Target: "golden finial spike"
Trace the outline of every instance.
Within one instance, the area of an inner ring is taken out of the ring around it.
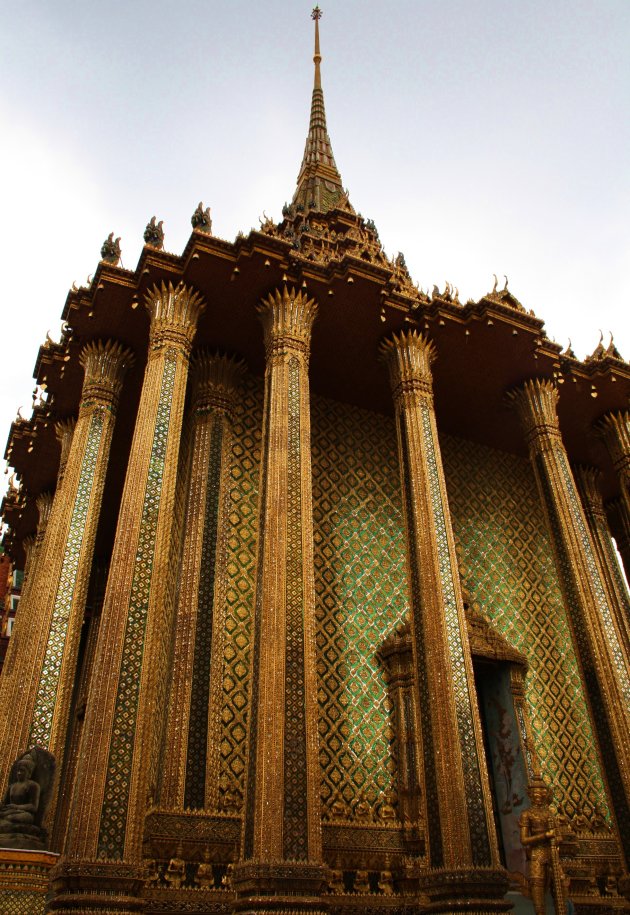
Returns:
[[[317,4],[312,11],[311,16],[315,23],[315,43],[314,58],[313,58],[315,66],[315,88],[321,88],[321,77],[320,68],[321,58],[319,32],[319,21],[324,13],[322,11]]]

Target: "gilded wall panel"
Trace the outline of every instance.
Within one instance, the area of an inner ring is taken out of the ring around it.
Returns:
[[[220,787],[223,799],[229,805],[243,799],[247,753],[247,709],[250,699],[250,662],[251,610],[253,606],[257,541],[257,520],[263,397],[262,379],[246,376],[234,405],[232,449],[229,476],[229,498],[226,573],[227,577],[225,614],[226,628],[224,659]]]
[[[45,895],[34,891],[20,890],[0,890],[0,911],[5,915],[44,915],[46,903]]]
[[[376,649],[408,613],[405,552],[394,419],[312,396],[312,454],[322,797],[326,806],[340,790],[350,813],[363,795],[374,809],[394,781],[395,764],[390,703]],[[526,460],[446,436],[440,438],[458,552],[472,597],[498,630],[529,659],[528,705],[544,774],[554,783],[558,806],[571,818],[586,805],[607,813],[607,804],[591,726],[553,556],[531,468]],[[251,618],[256,560],[257,512],[263,391],[261,379],[246,378],[241,401],[236,405],[232,453],[228,547],[221,784],[242,795],[246,760],[246,708],[249,701]]]
[[[392,729],[391,709],[383,674],[375,653],[387,635],[403,620],[408,609],[403,526],[394,419],[312,397],[312,445],[316,607],[320,716],[320,756],[322,767],[322,796],[325,806],[339,790],[350,812],[361,799],[374,809],[393,782]]]
[[[473,600],[503,635],[529,659],[530,671],[527,681],[527,698],[540,761],[545,775],[553,782],[557,806],[570,818],[587,806],[607,813],[607,804],[592,730],[553,555],[531,467],[526,460],[444,435],[441,439],[444,466],[462,573]]]

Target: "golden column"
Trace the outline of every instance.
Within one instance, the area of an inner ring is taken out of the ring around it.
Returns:
[[[2,685],[1,704],[5,711],[1,741],[2,751],[0,778],[5,781],[13,761],[19,753],[36,744],[47,749],[55,756],[58,774],[61,769],[87,592],[118,399],[125,371],[132,361],[131,353],[119,344],[110,341],[87,344],[79,357],[85,371],[78,421],[60,423],[56,431],[62,448],[58,487],[51,509],[44,540],[31,571],[29,588],[25,596],[29,638],[20,633],[22,659]]]
[[[630,413],[626,411],[618,411],[604,415],[595,426],[596,430],[604,440],[610,455],[619,480],[621,493],[616,503],[611,506],[615,523],[615,534],[626,572],[626,576],[630,576]]]
[[[621,496],[606,503],[607,516],[610,524],[611,531],[615,539],[618,551],[621,557],[626,576],[626,580],[630,580],[630,512],[625,500]]]
[[[613,544],[599,484],[601,473],[597,468],[582,466],[574,467],[575,478],[602,575],[602,581],[625,655],[626,665],[630,668],[630,597]]]
[[[284,286],[258,307],[264,329],[266,364],[260,496],[260,516],[252,665],[252,695],[242,855],[234,875],[238,911],[319,911],[323,876],[319,800],[320,778],[318,755],[311,458],[308,367],[311,331],[317,309],[315,301]]]
[[[54,878],[56,897],[50,905],[55,911],[74,912],[84,905],[94,912],[135,912],[143,905],[137,897],[143,883],[142,860],[142,829],[148,798],[155,797],[158,756],[164,730],[168,662],[172,627],[173,595],[169,593],[170,570],[175,560],[171,548],[180,439],[191,347],[199,317],[205,306],[198,293],[182,285],[162,284],[146,294],[145,304],[150,316],[149,351],[121,503],[98,636],[66,843],[66,851]]]
[[[25,580],[20,603],[24,600],[27,594],[27,574],[32,580],[35,576],[42,548],[53,502],[53,494],[49,492],[45,492],[38,495],[35,501],[38,512],[38,522],[35,536],[33,544],[29,552],[27,566],[25,569]]]
[[[226,498],[229,494],[229,466],[232,412],[238,383],[245,369],[244,363],[228,357],[201,352],[194,357],[193,376],[191,467],[186,509],[182,566],[175,627],[174,656],[166,734],[160,804],[168,808],[217,808],[219,804],[218,774],[221,739],[221,702],[223,682]]]
[[[61,485],[63,480],[68,459],[70,452],[70,448],[77,421],[73,418],[69,418],[64,420],[57,422],[55,428],[57,439],[60,445],[60,460],[57,477],[57,490]]]
[[[619,479],[622,497],[630,515],[630,413],[626,411],[619,411],[606,414],[600,419],[596,425],[597,430],[604,440],[609,452]]]
[[[426,838],[429,874],[422,886],[431,898],[450,899],[465,911],[489,911],[504,908],[502,898],[507,890],[507,878],[498,865],[499,859],[465,617],[434,410],[431,367],[435,357],[434,345],[424,336],[410,330],[383,342],[380,353],[388,368],[395,407],[404,514],[406,526],[413,657],[417,681],[417,699],[428,818]]]
[[[21,593],[23,596],[28,576],[35,553],[36,534],[32,534],[23,538],[21,545],[24,552],[24,558],[23,579]]]
[[[630,680],[623,650],[602,579],[602,575],[561,436],[557,412],[558,390],[551,381],[533,378],[510,394],[521,419],[556,555],[560,581],[564,591],[600,746],[620,836],[627,860],[630,860]]]
[[[14,685],[23,680],[24,674],[21,662],[22,656],[22,640],[30,644],[31,634],[31,602],[29,596],[33,581],[36,580],[36,572],[53,501],[53,493],[43,492],[35,500],[38,511],[38,522],[35,536],[31,546],[28,550],[24,574],[24,582],[12,632],[0,678],[0,696],[9,695],[12,688],[9,684],[10,680]],[[4,718],[8,713],[8,709],[0,708],[0,736],[3,732],[5,724]],[[20,665],[19,672],[15,672],[16,661]],[[6,769],[3,779],[7,777],[8,769]]]

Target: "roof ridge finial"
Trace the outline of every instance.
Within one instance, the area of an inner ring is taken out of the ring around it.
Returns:
[[[321,89],[321,72],[320,68],[321,60],[319,29],[319,21],[324,13],[317,4],[312,10],[311,17],[315,23],[315,40],[314,57],[315,71],[314,86]]]

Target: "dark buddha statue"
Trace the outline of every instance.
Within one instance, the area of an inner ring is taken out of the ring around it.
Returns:
[[[47,847],[47,834],[42,824],[54,773],[54,757],[46,750],[40,747],[34,747],[16,760],[12,767],[9,778],[9,784],[0,811],[0,847],[42,850]]]

